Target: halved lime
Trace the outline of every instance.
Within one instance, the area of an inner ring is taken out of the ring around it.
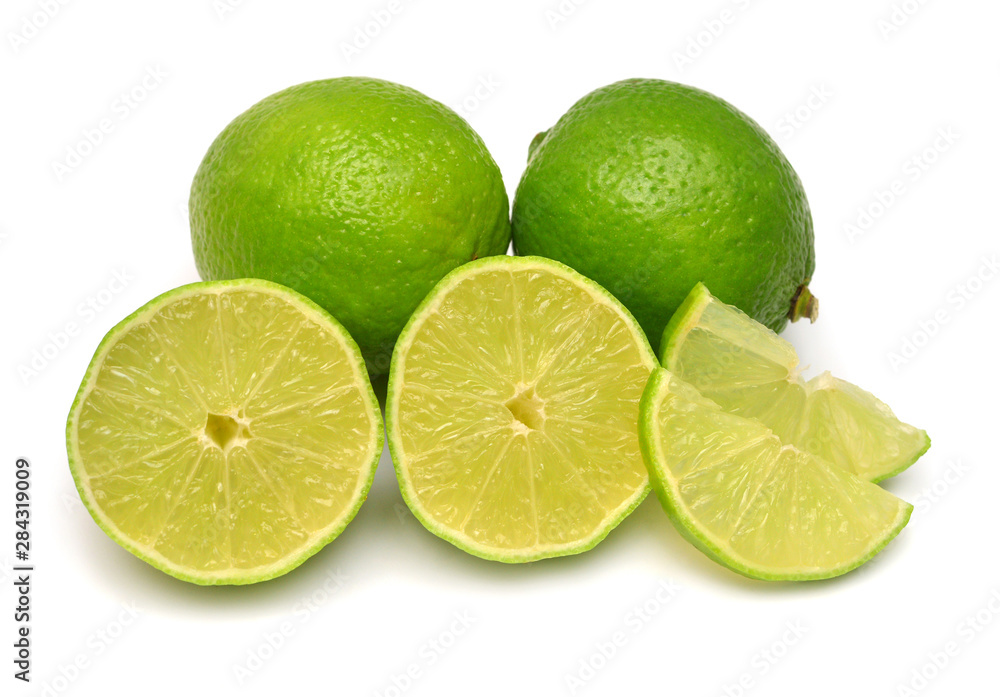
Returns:
[[[667,327],[661,343],[663,366],[726,411],[762,422],[786,443],[823,458],[873,483],[897,474],[913,464],[931,446],[927,433],[900,421],[886,404],[854,385],[824,373],[807,381],[800,375],[798,357],[792,345],[736,308],[717,300],[703,284],[696,285]]]
[[[476,556],[507,562],[520,562],[586,551],[603,539],[648,493],[649,485],[637,438],[638,400],[657,361],[641,329],[619,302],[596,284],[557,262],[533,257],[492,257],[464,265],[444,278],[416,311],[397,342],[391,367],[386,412],[388,439],[403,496],[418,519],[432,532]]]
[[[809,580],[838,576],[864,563],[882,549],[906,525],[913,507],[875,485],[793,445],[786,444],[761,422],[725,411],[665,369],[655,371],[643,395],[639,430],[644,454],[654,486],[665,510],[682,534],[714,560],[748,577],[771,580]]]
[[[383,442],[380,415],[358,347],[340,324],[308,299],[283,287],[256,279],[192,284],[161,295],[115,326],[100,344],[79,389],[66,425],[69,464],[81,497],[97,523],[125,549],[172,576],[198,584],[248,584],[287,573],[335,538],[355,515],[369,489]]]

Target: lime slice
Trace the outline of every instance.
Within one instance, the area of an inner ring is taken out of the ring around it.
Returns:
[[[390,372],[386,417],[388,439],[403,496],[417,518],[432,532],[476,556],[506,562],[521,562],[586,551],[603,539],[648,493],[649,485],[637,438],[638,399],[657,360],[640,328],[624,308],[602,288],[560,263],[534,257],[492,257],[464,265],[443,279],[413,315],[396,346]]]
[[[382,428],[377,405],[357,346],[341,326],[313,302],[281,286],[255,279],[187,285],[159,296],[113,328],[100,345],[86,373],[67,421],[67,443],[70,467],[82,499],[99,526],[125,549],[172,576],[198,584],[248,584],[287,573],[336,537],[354,516],[368,492],[382,445]]]
[[[889,407],[871,394],[826,372],[807,381],[799,374],[799,360],[793,346],[737,309],[716,299],[702,283],[697,285],[671,320],[664,333],[662,363],[668,370],[726,411],[762,422],[785,442],[823,458],[873,483],[897,474],[913,464],[931,445],[926,432],[899,421]]]
[[[655,371],[643,396],[639,428],[643,451],[657,493],[670,518],[685,537],[716,561],[748,577],[771,580],[807,580],[835,577],[859,566],[880,551],[906,525],[913,507],[873,484],[792,445],[787,445],[761,422],[725,411],[665,369]]]

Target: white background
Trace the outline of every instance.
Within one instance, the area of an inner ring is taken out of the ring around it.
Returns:
[[[40,0],[3,0],[0,54],[0,278],[3,284],[0,505],[0,561],[5,561],[0,599],[0,694],[147,694],[502,695],[828,695],[969,694],[997,694],[995,663],[1000,643],[1000,557],[997,553],[997,348],[1000,281],[984,262],[1000,253],[997,235],[997,4],[983,0],[908,0],[649,2],[614,0],[474,3],[460,0],[400,0],[385,28],[368,23],[391,3],[306,1],[64,2],[47,18]],[[343,535],[303,567],[282,579],[249,588],[200,588],[174,580],[132,557],[104,536],[80,504],[68,470],[63,442],[64,418],[90,356],[107,328],[160,292],[195,279],[185,209],[189,184],[204,151],[223,125],[257,100],[290,84],[351,73],[400,81],[461,110],[490,146],[513,196],[531,138],[592,88],[632,76],[683,81],[719,94],[752,116],[774,135],[804,180],[816,221],[817,270],[812,288],[822,301],[821,321],[785,332],[814,370],[827,369],[874,392],[934,438],[930,454],[886,487],[917,506],[909,526],[873,563],[839,580],[792,586],[748,581],[712,563],[679,537],[652,496],[593,552],[514,568],[470,557],[424,530],[403,506],[386,456],[368,501]],[[25,687],[12,679],[13,591],[7,571],[13,554],[13,469],[16,456],[31,458],[34,480],[33,683]],[[57,167],[106,118],[109,132],[61,177]],[[270,657],[240,685],[236,670],[252,652]],[[366,28],[377,35],[348,58],[343,49]],[[593,657],[618,631],[624,638],[612,658]],[[36,375],[26,375],[35,351],[51,356]],[[141,88],[147,74],[145,97],[130,106],[120,95]],[[901,363],[892,359],[908,340],[921,344]],[[928,657],[948,649],[954,654],[941,669]],[[265,647],[284,627],[287,636],[276,651]],[[472,625],[458,635],[455,618],[464,614]],[[936,318],[940,327],[931,338],[921,333]],[[567,676],[587,680],[574,693]],[[77,335],[57,342],[72,322]]]

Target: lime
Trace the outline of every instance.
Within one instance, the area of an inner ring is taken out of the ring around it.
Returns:
[[[888,406],[871,394],[826,372],[807,381],[800,375],[798,357],[792,345],[736,308],[717,300],[702,283],[696,286],[672,319],[661,342],[663,366],[726,411],[762,422],[784,442],[804,450],[874,483],[899,473],[915,462],[931,445],[926,432],[899,421]]]
[[[789,318],[815,317],[817,305],[806,287],[814,271],[813,227],[809,207],[799,178],[777,146],[755,122],[723,100],[695,88],[660,80],[632,79],[603,87],[582,98],[548,131],[536,138],[515,198],[512,223],[515,248],[519,254],[539,255],[562,261],[605,287],[630,309],[655,347],[667,322],[696,282],[705,282],[723,301],[736,305],[775,331],[781,331]]]
[[[649,482],[640,451],[636,426],[640,395],[657,361],[641,330],[625,309],[602,288],[561,264],[540,258],[499,256],[466,264],[443,279],[417,310],[397,342],[390,373],[386,417],[388,439],[403,497],[428,530],[479,557],[506,562],[521,562],[587,551],[602,539],[648,494]]]
[[[190,284],[159,296],[114,327],[100,344],[83,380],[67,422],[67,444],[70,468],[83,501],[100,527],[125,549],[172,576],[198,584],[247,584],[274,578],[296,567],[336,537],[352,519],[368,492],[382,447],[382,420],[357,347],[344,328],[313,302],[281,286],[258,280]]]
[[[510,237],[508,201],[499,169],[477,133],[454,111],[412,89],[378,79],[349,77],[299,84],[265,98],[232,121],[212,143],[193,181],[190,203],[191,234],[198,270],[204,280],[256,277],[284,284],[310,297],[338,319],[358,342],[373,377],[386,374],[395,338],[419,302],[447,272],[474,258],[506,253]]]
[[[834,577],[857,567],[878,553],[906,525],[913,507],[875,485],[782,440],[758,420],[727,412],[663,368],[652,375],[643,396],[639,430],[644,454],[654,486],[667,513],[683,535],[714,560],[748,577],[770,580],[807,580]]]

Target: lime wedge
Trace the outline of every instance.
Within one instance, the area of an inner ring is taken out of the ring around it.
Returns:
[[[311,301],[281,286],[255,279],[187,285],[159,296],[113,328],[99,346],[83,380],[67,422],[67,444],[70,467],[82,499],[100,527],[125,549],[172,576],[198,584],[245,584],[266,580],[290,571],[337,536],[352,519],[368,492],[382,445],[382,427],[377,405],[357,345],[336,321]]]
[[[557,262],[533,257],[491,257],[464,265],[443,279],[414,314],[396,345],[390,373],[386,414],[388,439],[403,496],[413,513],[430,531],[479,557],[506,562],[521,562],[587,551],[604,538],[648,493],[649,485],[639,446],[637,428],[639,398],[657,361],[641,329],[620,303],[593,282]]]
[[[680,532],[707,555],[729,568],[749,577],[770,580],[807,580],[835,577],[861,565],[885,546],[906,525],[913,507],[872,483],[783,441],[761,422],[725,411],[663,368],[653,374],[643,396],[639,430],[645,459],[661,503]]]
[[[762,422],[786,443],[823,458],[873,483],[897,474],[913,464],[931,445],[926,432],[899,421],[889,407],[871,394],[826,372],[806,382],[798,371],[799,360],[793,346],[737,309],[714,298],[703,284],[697,284],[672,319],[664,332],[662,365],[726,411]]]

